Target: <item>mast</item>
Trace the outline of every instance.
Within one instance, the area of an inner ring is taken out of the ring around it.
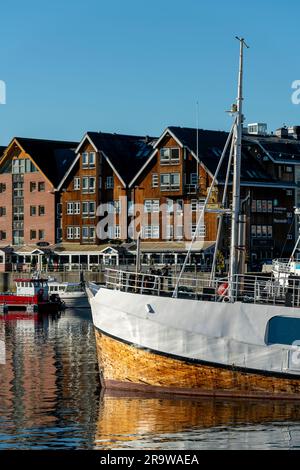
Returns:
[[[244,46],[248,48],[248,47],[243,38],[236,37],[240,43],[240,54],[239,69],[238,86],[237,109],[237,113],[236,124],[234,134],[234,164],[233,185],[232,208],[231,240],[230,249],[230,254],[229,273],[231,285],[231,295],[234,296],[234,283],[236,276],[238,274],[238,256],[239,234],[240,197],[240,184],[241,162],[242,137],[243,117],[243,70]]]

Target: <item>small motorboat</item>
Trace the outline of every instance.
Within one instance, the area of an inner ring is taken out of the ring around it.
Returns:
[[[75,283],[65,282],[60,282],[55,279],[49,279],[48,282],[49,294],[54,295],[59,295],[60,299],[65,303],[65,308],[89,308],[89,304],[86,292],[83,283],[79,282]]]
[[[0,312],[5,313],[13,310],[17,311],[24,310],[29,313],[37,312],[50,313],[56,313],[64,309],[64,303],[58,293],[53,293],[49,291],[48,279],[38,278],[19,278],[14,280],[16,284],[16,292],[6,293],[0,294]]]

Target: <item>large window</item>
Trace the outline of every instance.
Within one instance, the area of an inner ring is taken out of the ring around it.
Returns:
[[[198,231],[197,228],[197,224],[191,224],[191,238],[193,238],[195,234],[196,230],[197,230],[197,235],[196,236],[200,238],[205,238],[206,234],[206,226],[203,224],[202,224],[198,227]]]
[[[160,176],[161,190],[164,191],[176,191],[180,189],[180,173],[162,173]]]
[[[179,164],[180,160],[180,149],[178,148],[162,148],[160,151],[160,161],[162,165],[168,165]]]
[[[273,226],[271,225],[252,225],[251,228],[251,237],[254,238],[272,238],[273,236]]]

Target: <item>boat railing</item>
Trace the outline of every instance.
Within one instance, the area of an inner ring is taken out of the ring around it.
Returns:
[[[245,303],[279,305],[281,306],[300,307],[300,279],[289,279],[287,283],[283,284],[274,278],[269,276],[237,275],[233,282],[229,282],[227,278],[216,278],[212,281],[202,277],[194,277],[190,276],[182,277],[177,289],[177,276],[174,274],[164,276],[156,274],[117,270],[108,268],[105,273],[106,287],[112,289],[128,292],[149,295],[167,296],[172,297],[176,291],[176,298],[182,298],[220,302],[235,302],[240,301]]]
[[[274,259],[272,265],[273,271],[277,273],[287,273],[287,274],[291,272],[291,260],[289,259]]]

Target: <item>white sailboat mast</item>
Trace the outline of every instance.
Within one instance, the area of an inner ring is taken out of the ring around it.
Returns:
[[[239,69],[238,86],[237,109],[237,116],[234,134],[234,164],[233,185],[232,208],[231,242],[230,251],[229,273],[231,282],[234,282],[235,278],[238,273],[238,256],[239,234],[240,197],[240,185],[242,142],[243,118],[243,69],[244,47],[248,47],[243,38],[237,38],[240,43],[240,56]]]

